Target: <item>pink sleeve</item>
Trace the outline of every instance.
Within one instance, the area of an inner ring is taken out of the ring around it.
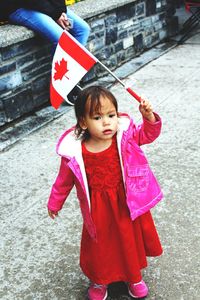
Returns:
[[[49,209],[55,212],[57,212],[62,209],[62,207],[67,197],[72,189],[74,185],[74,177],[73,173],[69,167],[67,163],[67,159],[62,157],[59,172],[53,185],[51,191],[47,206],[48,208]]]
[[[154,114],[156,118],[156,122],[154,123],[151,122],[145,119],[143,119],[143,123],[140,125],[136,127],[135,136],[136,141],[138,145],[148,144],[153,142],[160,134],[162,125],[162,122],[160,117],[158,114],[154,113]]]

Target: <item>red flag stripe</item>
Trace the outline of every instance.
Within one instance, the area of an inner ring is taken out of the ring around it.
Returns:
[[[68,34],[64,32],[63,32],[59,40],[59,44],[63,50],[67,53],[76,61],[85,69],[88,71],[97,61],[97,60],[93,55],[88,52],[88,54],[86,49],[82,48],[83,46],[78,44],[76,40]]]
[[[64,100],[61,96],[55,89],[52,84],[52,81],[50,84],[50,99],[52,106],[56,109],[58,109],[61,104]]]

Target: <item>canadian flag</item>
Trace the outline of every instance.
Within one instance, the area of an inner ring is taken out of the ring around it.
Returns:
[[[61,103],[66,99],[68,94],[81,79],[90,69],[97,61],[97,59],[82,45],[72,36],[66,31],[64,31],[61,36],[58,43],[53,59],[52,66],[51,78],[50,89],[50,98],[52,106],[56,109],[58,109]]]

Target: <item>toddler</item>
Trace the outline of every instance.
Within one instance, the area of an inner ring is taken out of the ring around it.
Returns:
[[[88,299],[93,300],[105,300],[107,296],[107,287],[109,283],[123,281],[127,283],[129,294],[135,298],[142,298],[148,295],[148,288],[142,278],[141,270],[147,266],[147,256],[159,256],[162,252],[162,248],[150,211],[163,197],[160,187],[149,166],[146,158],[140,146],[152,142],[159,136],[161,128],[161,119],[153,110],[149,101],[142,99],[139,107],[143,120],[142,124],[137,126],[127,114],[119,113],[116,99],[110,91],[100,86],[90,86],[82,91],[75,103],[76,125],[65,132],[61,137],[57,146],[57,152],[61,157],[61,163],[58,175],[53,185],[48,204],[48,215],[53,219],[57,216],[71,190],[75,184],[83,218],[83,226],[81,243],[80,264],[82,270],[91,282],[88,292]]]

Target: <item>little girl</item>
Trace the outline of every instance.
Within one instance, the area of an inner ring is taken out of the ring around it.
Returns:
[[[75,112],[77,120],[76,126],[66,131],[61,137],[57,146],[57,152],[61,157],[61,163],[58,175],[53,185],[48,204],[48,215],[53,219],[57,216],[71,190],[75,184],[83,218],[83,227],[81,244],[80,265],[83,272],[90,279],[91,284],[88,290],[88,299],[93,300],[104,300],[107,296],[107,285],[112,282],[122,281],[127,282],[129,294],[135,298],[145,297],[148,293],[148,288],[142,279],[141,270],[147,266],[146,256],[159,256],[163,252],[150,211],[162,198],[162,192],[139,145],[153,142],[160,135],[161,125],[161,119],[152,109],[151,104],[146,100],[142,99],[139,108],[143,118],[142,124],[137,126],[127,114],[118,113],[118,107],[117,102],[113,94],[105,88],[98,86],[91,86],[82,91],[75,104]]]

